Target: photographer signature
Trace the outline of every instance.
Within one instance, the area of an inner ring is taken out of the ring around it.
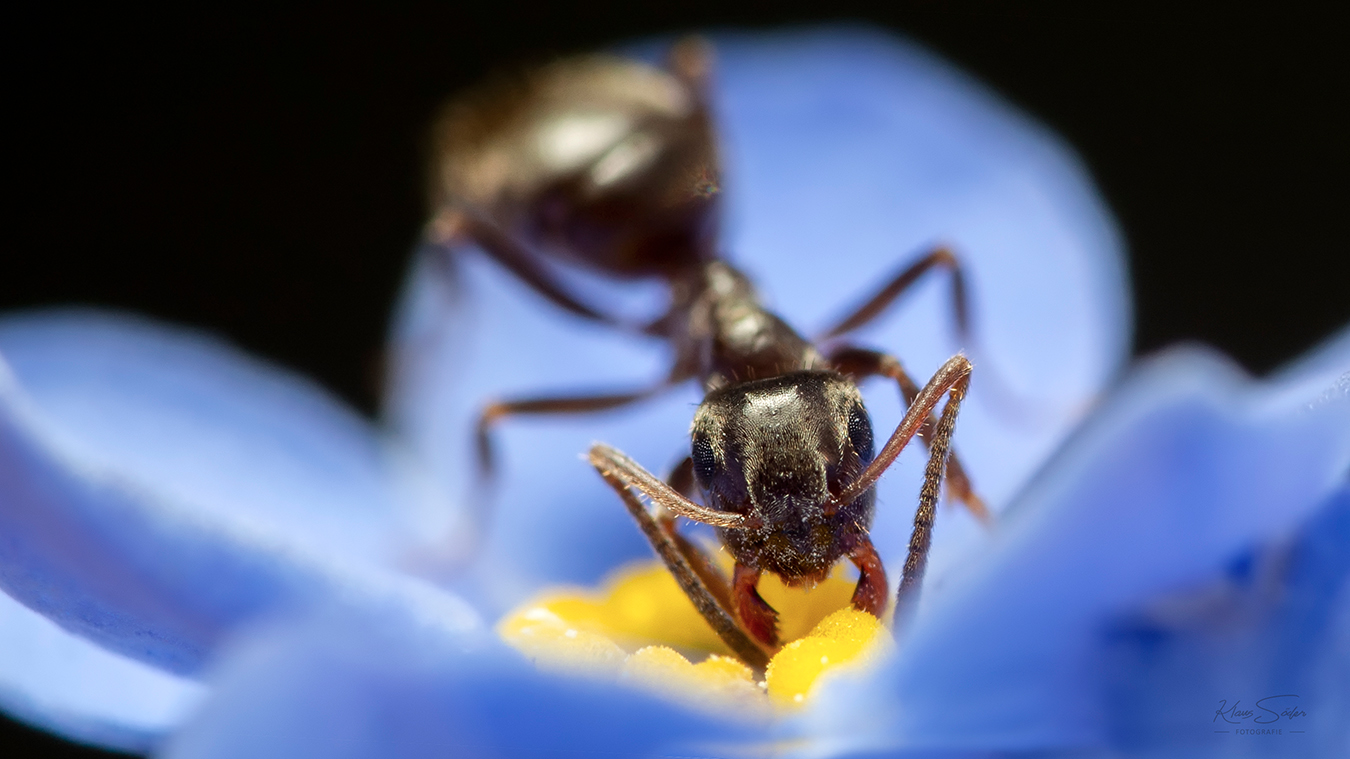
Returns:
[[[1230,707],[1226,700],[1220,700],[1213,721],[1217,723],[1220,719],[1229,724],[1241,724],[1250,718],[1254,724],[1271,724],[1283,719],[1293,720],[1298,717],[1306,717],[1307,713],[1299,708],[1297,702],[1281,701],[1281,699],[1298,699],[1297,694],[1284,694],[1265,697],[1255,702],[1255,709],[1241,707],[1241,701],[1234,701]]]

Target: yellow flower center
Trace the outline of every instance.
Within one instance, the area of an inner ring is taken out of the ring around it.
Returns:
[[[788,588],[776,577],[767,574],[758,587],[763,598],[780,613],[780,638],[788,641],[769,662],[763,681],[756,682],[753,670],[734,658],[660,563],[648,562],[623,568],[609,577],[599,591],[559,588],[548,590],[506,615],[496,628],[504,640],[546,669],[581,675],[614,678],[697,707],[722,710],[733,704],[747,716],[762,716],[777,708],[792,708],[808,703],[816,680],[835,667],[872,660],[886,651],[891,638],[880,621],[850,604],[854,584],[838,571],[813,589]]]

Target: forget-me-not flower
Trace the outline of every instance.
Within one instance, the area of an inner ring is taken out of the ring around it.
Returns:
[[[942,509],[922,607],[895,653],[878,664],[824,681],[808,708],[762,722],[706,714],[614,682],[541,672],[490,632],[497,617],[545,584],[595,582],[622,563],[651,554],[615,497],[577,456],[595,439],[612,443],[655,470],[676,461],[686,446],[693,387],[621,415],[508,423],[500,438],[505,470],[490,534],[474,567],[454,580],[428,579],[425,563],[469,508],[469,420],[484,398],[521,392],[642,385],[663,371],[663,349],[568,319],[494,266],[466,256],[452,280],[415,266],[393,334],[387,430],[372,426],[299,377],[260,363],[207,336],[118,315],[84,310],[13,315],[0,323],[0,707],[79,740],[176,757],[617,756],[858,756],[1140,752],[1155,755],[1334,755],[1350,741],[1350,332],[1260,383],[1203,349],[1170,350],[1117,378],[1128,347],[1129,311],[1120,240],[1080,166],[1053,137],[926,53],[867,31],[719,37],[715,102],[725,147],[729,222],[724,245],[794,325],[821,326],[925,245],[950,243],[969,268],[980,345],[956,345],[942,283],[929,282],[864,337],[924,375],[961,347],[971,350],[977,378],[958,425],[956,448],[999,519],[990,531],[956,509]],[[882,480],[873,540],[893,568],[903,555],[923,458],[912,450]],[[1239,732],[1265,728],[1228,705],[1296,693],[1278,735]],[[894,387],[865,387],[879,431],[900,417]]]

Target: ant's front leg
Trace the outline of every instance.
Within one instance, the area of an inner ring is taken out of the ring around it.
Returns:
[[[930,450],[907,556],[897,594],[895,630],[903,629],[916,606],[930,548],[936,503],[947,463],[951,439],[959,409],[969,387],[971,365],[964,356],[957,355],[947,361],[921,390],[895,430],[865,469],[836,496],[836,503],[850,503],[874,486],[877,481],[929,419],[944,395],[947,399],[929,444]]]
[[[726,609],[733,609],[730,587],[725,576],[713,563],[706,553],[678,531],[674,515],[666,508],[658,508],[656,516],[657,522],[721,606]],[[691,457],[686,456],[667,478],[666,482],[673,490],[687,498],[692,498],[695,484]]]
[[[878,351],[843,344],[830,352],[828,359],[837,371],[859,379],[871,376],[880,376],[894,380],[898,385],[907,407],[911,406],[921,390],[895,357]],[[949,496],[964,503],[968,510],[982,522],[988,523],[991,519],[988,509],[981,498],[975,493],[969,478],[954,451],[947,459],[946,484]],[[938,421],[935,416],[929,415],[925,421],[920,436],[930,450],[935,438]]]
[[[744,663],[762,672],[770,660],[767,651],[741,628],[729,608],[720,603],[687,560],[681,548],[648,510],[639,497],[640,492],[659,506],[677,515],[716,526],[736,529],[745,527],[745,517],[708,509],[690,501],[618,450],[602,444],[596,444],[590,449],[589,460],[603,478],[620,497],[646,537],[692,603],[717,634]]]

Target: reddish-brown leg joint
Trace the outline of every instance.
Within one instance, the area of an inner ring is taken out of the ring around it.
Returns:
[[[758,594],[757,585],[762,571],[736,563],[734,570],[732,595],[736,613],[746,631],[756,640],[770,647],[777,647],[778,643],[777,626],[779,614]]]
[[[855,376],[860,380],[869,376],[882,376],[896,381],[907,406],[912,405],[921,390],[895,357],[878,351],[846,345],[835,347],[830,356],[830,360],[838,371]],[[975,492],[955,451],[948,454],[945,482],[949,496],[964,503],[973,516],[986,524],[991,521],[991,516],[982,499]],[[920,437],[927,446],[931,446],[936,438],[938,419],[931,414],[924,424]]]
[[[851,601],[855,608],[881,618],[887,606],[889,593],[885,571],[881,559],[871,541],[864,536],[857,543],[849,554],[849,558],[859,570],[860,576]]]

